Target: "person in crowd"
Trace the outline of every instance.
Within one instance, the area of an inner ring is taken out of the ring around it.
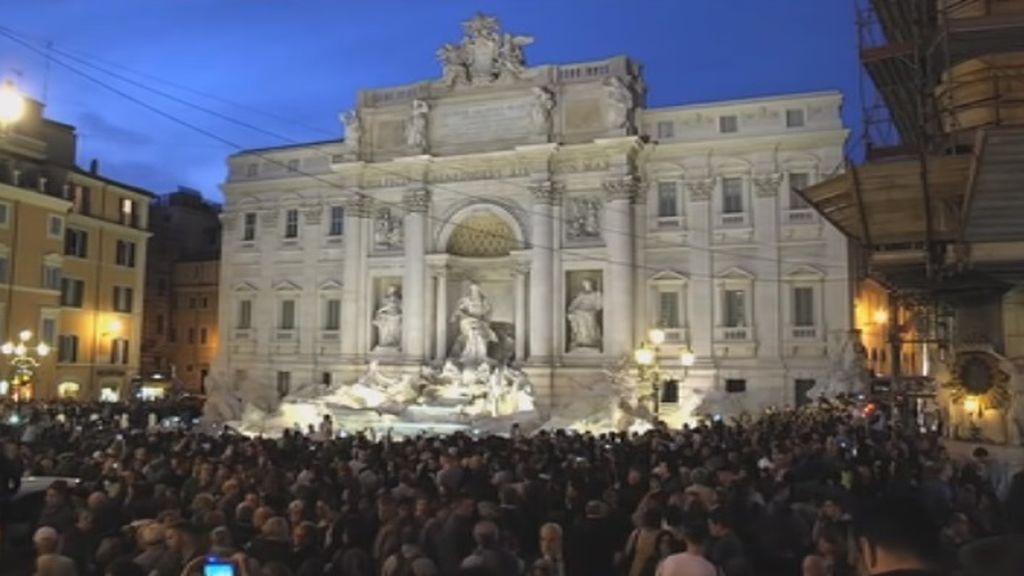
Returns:
[[[656,576],[717,576],[717,570],[715,566],[704,557],[705,547],[709,537],[708,527],[706,521],[690,521],[685,525],[683,531],[686,551],[666,557],[657,569]]]
[[[916,499],[912,492],[904,490],[894,490],[866,503],[855,517],[855,529],[861,573],[870,576],[937,576],[943,573],[939,567],[941,563],[941,545],[938,527],[933,522],[925,507]]]
[[[38,529],[33,536],[33,542],[37,552],[35,572],[36,576],[77,576],[77,571],[74,562],[69,558],[59,553],[60,539],[58,532],[53,527],[45,526]]]
[[[1024,474],[1010,476],[993,456],[979,453],[965,463],[946,452],[933,432],[900,427],[881,404],[876,414],[836,401],[776,410],[732,422],[707,420],[676,431],[660,425],[645,433],[520,432],[513,437],[460,434],[402,437],[355,432],[339,435],[290,431],[277,438],[145,426],[149,414],[173,415],[174,402],[139,405],[29,402],[17,407],[24,419],[10,419],[15,407],[0,400],[0,503],[12,500],[22,474],[56,473],[79,481],[55,485],[27,533],[49,522],[63,545],[57,548],[82,576],[129,573],[137,566],[147,576],[201,574],[205,556],[244,557],[245,576],[457,574],[491,570],[503,574],[641,576],[705,571],[701,557],[726,576],[801,573],[826,576],[906,570],[943,570],[978,556],[988,540],[1020,526]],[[896,488],[920,495],[919,516],[937,527],[934,546],[905,535],[921,528],[873,520],[871,504]],[[7,558],[34,558],[27,535]],[[26,420],[36,423],[31,444],[21,443]],[[999,477],[1008,479],[1005,500],[997,487]]]

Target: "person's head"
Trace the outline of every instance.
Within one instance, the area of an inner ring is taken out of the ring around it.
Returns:
[[[698,551],[702,549],[709,537],[708,524],[703,520],[693,519],[683,524],[683,537],[686,543],[687,550],[691,550]]]
[[[660,528],[662,520],[662,514],[660,509],[652,505],[648,505],[641,510],[640,517],[640,528],[655,529]]]
[[[713,537],[718,538],[726,536],[730,531],[732,527],[728,516],[723,509],[720,508],[713,511],[710,515],[708,521],[709,534]]]
[[[815,543],[816,549],[821,556],[828,558],[842,558],[846,556],[846,548],[845,535],[842,529],[837,525],[833,524],[829,524],[822,529]]]
[[[288,520],[293,526],[297,526],[303,521],[305,513],[305,503],[301,500],[293,500],[288,507]]]
[[[189,556],[199,548],[200,542],[200,531],[196,525],[183,521],[179,521],[169,526],[165,530],[165,541],[168,549],[182,556]]]
[[[829,572],[826,559],[821,556],[814,554],[810,554],[805,557],[802,564],[802,572],[803,576],[828,576]]]
[[[88,510],[83,509],[78,511],[76,518],[76,527],[82,531],[90,531],[94,526],[94,515]]]
[[[672,532],[664,531],[658,535],[656,543],[656,550],[659,557],[664,558],[675,553],[677,546],[675,537]]]
[[[58,480],[51,483],[46,492],[45,497],[45,502],[48,507],[59,507],[67,504],[68,486],[66,482],[62,480]]]
[[[59,545],[59,537],[58,533],[54,528],[47,526],[43,526],[34,532],[33,540],[36,550],[39,555],[54,554],[57,552]]]
[[[296,548],[303,548],[314,545],[316,541],[316,526],[311,522],[306,521],[298,525],[293,532],[293,546]]]
[[[269,519],[262,525],[261,532],[262,537],[268,540],[287,542],[289,541],[289,529],[287,520],[281,516],[276,516]]]
[[[483,548],[493,548],[497,546],[499,539],[499,531],[497,525],[490,521],[481,521],[474,526],[473,533],[474,539],[478,547]]]
[[[141,545],[147,548],[157,548],[163,545],[165,541],[165,531],[164,526],[156,522],[152,522],[143,526],[139,532],[139,541]]]
[[[542,525],[539,531],[539,544],[542,555],[546,557],[557,558],[562,556],[563,552],[563,532],[561,526],[556,523],[547,523]]]
[[[843,509],[841,504],[837,498],[827,498],[822,501],[820,511],[821,515],[825,520],[832,521],[837,521],[841,519],[843,515]]]
[[[256,509],[252,517],[252,521],[253,527],[257,530],[261,530],[263,525],[274,515],[273,509],[269,507],[264,506]]]
[[[935,563],[935,554],[940,548],[938,529],[933,524],[927,510],[913,494],[890,494],[883,494],[856,511],[854,521],[857,545],[863,573],[871,575],[901,569],[928,568]]]

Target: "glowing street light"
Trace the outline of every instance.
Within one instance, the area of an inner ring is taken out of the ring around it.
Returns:
[[[29,343],[33,335],[30,330],[21,330],[18,335],[18,343],[9,341],[0,346],[0,352],[6,357],[13,370],[12,378],[5,380],[7,391],[13,390],[16,401],[21,399],[21,388],[32,381],[36,370],[40,365],[40,360],[48,355],[52,349],[45,343],[41,342],[33,346]]]
[[[25,112],[26,106],[24,97],[18,91],[11,80],[6,80],[0,88],[0,128],[6,128],[10,125],[15,123],[21,119]]]

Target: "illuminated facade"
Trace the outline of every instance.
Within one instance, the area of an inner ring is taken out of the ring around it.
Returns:
[[[43,118],[41,104],[29,101],[26,116],[0,135],[0,335],[5,342],[26,329],[53,350],[43,359],[30,390],[21,391],[21,396],[50,398],[62,395],[91,399],[122,397],[138,370],[146,252],[149,192],[102,177],[94,160],[89,171],[75,167],[76,136],[74,127]]]

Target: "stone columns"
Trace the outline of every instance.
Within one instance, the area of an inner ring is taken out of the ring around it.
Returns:
[[[632,353],[634,326],[634,298],[633,281],[635,272],[634,259],[633,205],[638,189],[638,182],[634,177],[626,176],[607,180],[603,183],[606,193],[604,237],[606,242],[608,262],[605,280],[605,300],[604,315],[606,322],[604,327],[606,354],[615,357]]]
[[[356,197],[345,204],[344,238],[343,291],[341,319],[342,325],[353,327],[341,334],[341,352],[347,358],[352,358],[362,353],[359,345],[361,333],[364,329],[364,319],[360,317],[360,308],[359,303],[362,297],[364,279],[361,273],[361,261],[367,252],[363,242],[363,229],[370,212],[368,203],[364,197]]]
[[[521,363],[526,357],[526,345],[527,335],[526,331],[527,317],[527,276],[530,264],[525,263],[518,263],[514,272],[515,292],[515,311],[514,315],[515,331],[515,357],[516,361]]]
[[[435,293],[436,302],[435,313],[435,347],[434,356],[436,361],[440,363],[446,359],[448,350],[447,349],[448,312],[447,307],[448,298],[447,291],[448,285],[447,270],[441,269],[436,272],[435,277],[436,286]]]
[[[425,333],[424,329],[425,311],[426,277],[425,272],[426,212],[429,206],[429,192],[421,187],[412,187],[406,191],[404,198],[405,215],[404,228],[405,263],[403,285],[403,351],[408,358],[414,361],[423,361],[425,353]]]
[[[531,362],[546,362],[553,356],[553,340],[552,336],[553,318],[560,317],[553,309],[553,253],[554,247],[552,209],[558,198],[558,189],[555,183],[546,180],[531,184],[530,188],[533,199],[531,214],[531,260],[529,294],[530,306],[529,358]]]

